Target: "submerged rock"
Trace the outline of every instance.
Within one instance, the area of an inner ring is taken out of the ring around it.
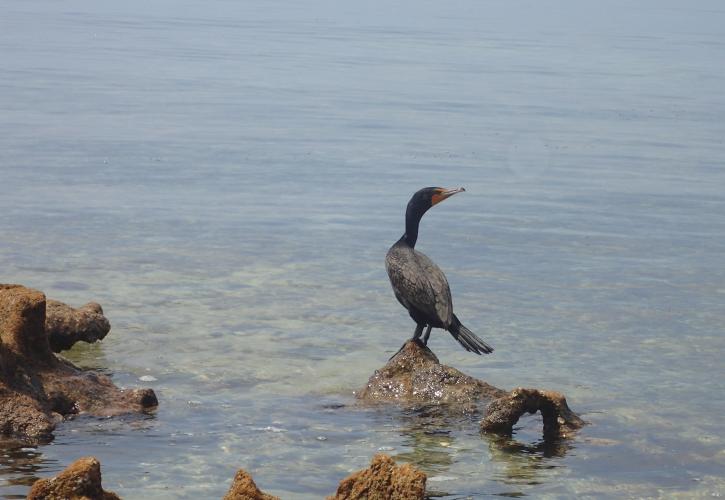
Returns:
[[[52,439],[52,432],[56,424],[68,415],[83,413],[99,416],[110,416],[124,413],[145,411],[158,405],[157,399],[152,389],[122,390],[115,386],[108,376],[91,371],[85,371],[53,353],[45,330],[46,318],[46,298],[42,292],[17,285],[0,285],[0,435],[35,441],[46,441]]]
[[[488,399],[504,396],[506,392],[465,374],[454,368],[441,364],[433,352],[421,343],[410,339],[403,346],[399,352],[389,360],[387,364],[372,375],[365,386],[357,395],[359,400],[370,402],[384,401],[417,404],[425,404],[438,403],[471,406]]]
[[[573,432],[581,428],[586,423],[569,408],[564,395],[557,392],[534,389],[516,388],[507,396],[496,399],[489,404],[484,418],[481,423],[481,431],[499,434],[511,434],[513,427],[524,413],[533,414],[540,410],[543,422],[543,434],[545,439],[564,438],[570,437]]]
[[[407,464],[399,466],[388,456],[384,454],[377,454],[373,458],[369,467],[354,473],[341,481],[335,495],[329,496],[327,500],[379,499],[394,500],[421,500],[425,498],[426,474]]]
[[[46,304],[46,313],[45,328],[51,350],[55,353],[70,349],[77,341],[93,343],[104,338],[110,330],[110,323],[104,315],[101,306],[95,302],[91,302],[77,309],[55,300],[47,299]]]
[[[264,493],[257,487],[250,474],[243,469],[239,469],[236,474],[229,490],[222,500],[279,500],[279,497],[274,496]]]
[[[103,491],[101,477],[100,463],[95,457],[84,457],[73,463],[57,476],[49,479],[41,479],[35,482],[27,496],[27,500],[50,500],[54,499],[61,500],[120,500],[119,496],[112,492]]]
[[[584,425],[584,421],[570,410],[563,395],[557,392],[534,389],[516,389],[510,393],[467,375],[454,368],[441,364],[433,352],[418,341],[408,340],[399,352],[391,358],[383,368],[375,371],[364,388],[357,393],[357,398],[364,402],[394,402],[419,406],[431,405],[451,409],[461,409],[475,411],[482,402],[489,402],[481,427],[482,432],[505,434],[511,434],[513,427],[523,413],[541,412],[544,424],[544,438],[570,437],[573,432]]]

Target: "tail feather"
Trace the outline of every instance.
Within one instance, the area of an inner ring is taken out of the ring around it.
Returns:
[[[478,337],[461,323],[454,314],[452,324],[449,330],[451,334],[467,351],[476,353],[477,354],[487,354],[493,352],[494,348]]]

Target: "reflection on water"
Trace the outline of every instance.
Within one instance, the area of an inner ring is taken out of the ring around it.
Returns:
[[[505,466],[504,474],[497,474],[496,479],[505,484],[517,484],[536,485],[546,480],[546,475],[542,473],[558,466],[555,459],[564,457],[566,453],[574,447],[571,442],[559,439],[547,440],[540,440],[534,443],[525,443],[509,437],[484,435],[484,438],[488,445],[492,460],[499,462]]]
[[[429,494],[434,497],[443,497],[450,494],[440,487],[442,483],[459,480],[461,471],[457,470],[461,455],[470,452],[458,437],[461,433],[470,435],[478,429],[481,415],[463,415],[449,408],[431,406],[401,409],[395,416],[400,434],[405,438],[400,442],[410,450],[393,454],[397,460],[415,465],[428,474],[431,479]],[[544,440],[541,436],[542,430],[541,419],[523,417],[513,436],[480,435],[481,442],[476,446],[487,446],[490,461],[503,467],[489,479],[510,486],[534,486],[547,482],[553,469],[563,466],[561,459],[575,447],[575,442],[561,439]],[[497,491],[498,496],[527,496],[523,490]]]
[[[28,487],[43,475],[48,466],[47,461],[43,456],[42,452],[35,448],[9,441],[1,441],[0,446],[0,476],[3,486],[2,490],[3,498],[20,499],[26,498]]]
[[[446,474],[454,463],[456,448],[456,430],[466,425],[475,425],[472,419],[456,414],[451,414],[444,408],[432,406],[405,409],[397,416],[398,430],[403,438],[401,444],[410,450],[395,454],[396,459],[417,465],[423,470],[430,474]]]

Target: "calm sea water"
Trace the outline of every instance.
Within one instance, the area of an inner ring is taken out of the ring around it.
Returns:
[[[104,485],[126,498],[221,498],[238,467],[249,470],[262,489],[286,498],[321,498],[380,449],[429,473],[429,491],[444,498],[499,496],[562,497],[705,497],[725,495],[725,436],[721,423],[725,385],[725,8],[719,1],[458,1],[372,2],[292,1],[125,2],[5,0],[0,20],[0,281],[22,283],[72,305],[98,300],[113,325],[103,344],[77,347],[66,355],[83,366],[100,367],[124,387],[152,386],[161,403],[155,416],[112,419],[80,418],[59,426],[54,443],[36,448],[8,446],[0,452],[1,496],[21,498],[35,479],[55,474],[79,456],[96,455],[103,464]],[[431,210],[423,220],[419,244],[448,274],[459,318],[498,349],[483,358],[462,351],[447,334],[435,331],[430,344],[442,361],[505,389],[521,385],[560,390],[590,424],[570,444],[553,448],[540,443],[537,417],[523,420],[512,441],[478,435],[477,418],[440,418],[393,408],[355,409],[353,394],[413,331],[413,324],[391,294],[383,266],[384,253],[403,231],[403,209],[413,190],[430,185],[465,186],[468,191]]]

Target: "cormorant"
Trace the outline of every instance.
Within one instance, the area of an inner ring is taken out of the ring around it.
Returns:
[[[451,293],[446,277],[438,266],[428,257],[415,249],[420,221],[425,212],[433,206],[451,196],[465,190],[464,188],[446,189],[438,187],[428,187],[417,191],[412,197],[407,205],[405,234],[389,249],[385,260],[387,272],[396,298],[405,307],[416,324],[413,340],[419,340],[424,327],[428,326],[421,342],[426,346],[432,327],[446,329],[466,350],[479,354],[492,352],[493,348],[465,327],[453,313]]]

